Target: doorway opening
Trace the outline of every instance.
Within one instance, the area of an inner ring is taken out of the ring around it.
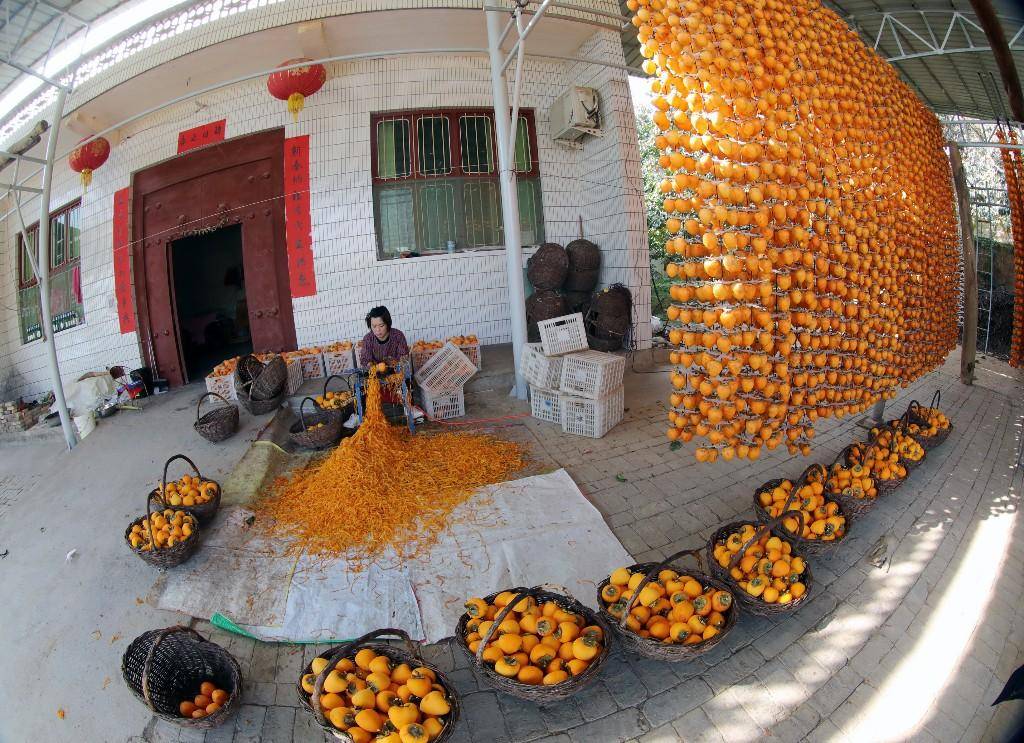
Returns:
[[[246,298],[242,244],[242,229],[240,225],[231,225],[207,233],[185,237],[174,241],[171,246],[175,309],[181,349],[187,381],[205,377],[217,364],[226,359],[253,351]]]

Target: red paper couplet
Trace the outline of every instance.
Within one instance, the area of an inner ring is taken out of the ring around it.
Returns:
[[[113,251],[114,285],[120,331],[123,334],[136,331],[136,323],[134,309],[132,304],[129,217],[129,188],[124,188],[114,193],[113,216]]]
[[[190,150],[225,140],[226,118],[218,121],[208,123],[180,132],[178,136],[178,155]]]
[[[309,186],[309,135],[286,138],[284,148],[286,240],[291,292],[293,297],[315,296],[316,286],[312,246]]]

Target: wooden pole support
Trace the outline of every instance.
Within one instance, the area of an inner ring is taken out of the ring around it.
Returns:
[[[978,286],[975,253],[968,186],[959,148],[955,143],[949,143],[948,148],[960,220],[964,275],[964,294],[963,299],[964,315],[961,352],[961,383],[968,385],[973,384],[976,355],[978,320]]]

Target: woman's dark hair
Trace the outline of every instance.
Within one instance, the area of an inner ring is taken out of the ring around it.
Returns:
[[[369,329],[372,318],[378,318],[383,321],[389,331],[392,326],[392,319],[389,310],[384,306],[378,306],[371,309],[365,318],[366,325]]]

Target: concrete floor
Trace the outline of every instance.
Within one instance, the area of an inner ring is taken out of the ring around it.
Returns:
[[[147,400],[142,412],[122,411],[103,422],[69,454],[61,442],[0,447],[0,552],[9,552],[0,562],[0,583],[4,590],[4,607],[0,614],[0,710],[0,742],[46,741],[122,742],[145,728],[152,716],[127,693],[120,672],[121,655],[132,639],[148,629],[189,622],[192,618],[154,609],[145,602],[158,573],[125,548],[122,535],[127,524],[143,512],[147,493],[159,479],[166,458],[180,452],[192,458],[206,476],[221,478],[233,468],[269,417],[254,418],[243,411],[240,431],[222,444],[211,445],[194,432],[195,403],[206,387],[194,385]],[[65,557],[72,548],[78,552],[69,562]],[[62,707],[66,711],[63,721],[56,714]]]
[[[599,682],[564,703],[535,707],[495,693],[469,668],[463,654],[448,642],[425,648],[425,654],[449,672],[463,701],[463,718],[452,741],[667,742],[682,740],[1004,740],[1024,716],[1024,701],[988,707],[1007,675],[1024,661],[1024,541],[1018,516],[1022,473],[1014,468],[1021,443],[1024,390],[1021,374],[998,362],[981,362],[975,387],[959,385],[955,353],[946,365],[904,390],[890,410],[901,412],[911,397],[926,400],[937,386],[957,429],[893,495],[877,505],[833,556],[813,563],[822,593],[790,616],[769,620],[744,615],[727,641],[697,662],[665,665],[614,651]],[[263,421],[243,413],[243,431],[222,445],[208,445],[190,430],[200,389],[193,387],[154,400],[142,414],[119,413],[68,455],[57,444],[0,449],[0,551],[10,550],[0,567],[10,606],[0,621],[0,741],[259,741],[289,743],[324,740],[305,712],[295,708],[294,680],[303,661],[323,648],[262,644],[227,635],[198,620],[192,624],[228,648],[239,658],[246,681],[242,708],[232,723],[200,736],[154,720],[128,693],[120,677],[120,656],[129,641],[141,631],[191,619],[153,609],[146,601],[158,575],[123,547],[123,526],[138,513],[166,455],[184,450],[209,474],[223,477],[242,456]],[[625,421],[601,441],[564,436],[557,427],[520,416],[527,408],[500,392],[501,380],[471,397],[469,417],[494,419],[480,426],[526,443],[538,463],[565,466],[605,517],[617,537],[639,561],[702,544],[719,523],[749,516],[753,488],[774,476],[798,474],[809,462],[777,450],[756,463],[697,465],[690,445],[671,453],[663,440],[666,375],[627,372]],[[811,461],[827,461],[861,430],[850,420],[822,422]],[[862,558],[881,542],[888,550],[891,564],[880,571]],[[64,555],[74,547],[79,554],[68,564]]]

